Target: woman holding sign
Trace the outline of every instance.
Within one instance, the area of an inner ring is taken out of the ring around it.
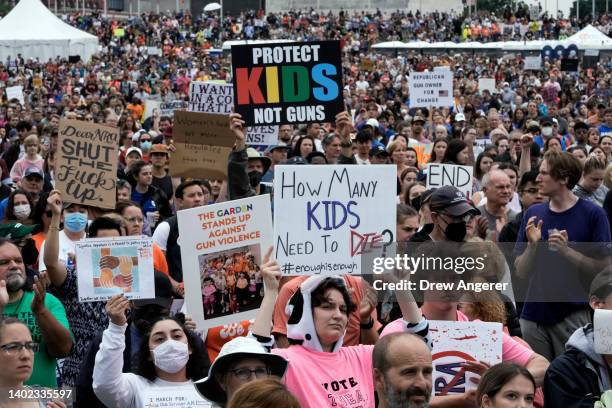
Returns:
[[[135,373],[123,373],[123,354],[125,347],[125,333],[128,326],[126,312],[130,307],[130,301],[121,294],[113,297],[106,303],[106,311],[110,320],[109,327],[104,331],[101,345],[96,357],[93,375],[93,388],[96,395],[106,406],[117,408],[138,408],[146,406],[146,396],[156,392],[162,393],[165,387],[175,393],[185,394],[188,399],[198,399],[204,407],[207,401],[197,394],[192,381],[206,375],[206,352],[198,341],[197,334],[185,328],[185,320],[175,317],[163,317],[152,323],[149,331],[142,338],[137,356],[138,366]]]
[[[373,324],[370,314],[377,304],[366,297],[359,306],[354,304],[343,279],[339,276],[311,276],[303,282],[285,309],[290,315],[287,326],[287,336],[291,345],[285,349],[273,349],[272,353],[283,357],[290,361],[285,380],[287,387],[298,399],[304,408],[316,408],[340,405],[343,400],[355,400],[365,407],[374,406],[375,402],[372,369],[372,345],[342,346],[350,312],[358,306],[363,328]],[[271,257],[272,251],[270,247],[261,267],[265,285],[265,294],[251,334],[261,342],[272,342],[270,335],[274,307],[278,293],[281,274],[280,265]],[[427,320],[422,317],[410,293],[406,291],[397,291],[396,296],[403,315],[403,331],[419,334],[429,344]],[[395,281],[398,277],[392,276],[390,280]]]

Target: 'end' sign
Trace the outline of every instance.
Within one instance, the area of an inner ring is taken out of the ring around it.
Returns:
[[[468,199],[471,199],[473,183],[473,169],[471,166],[467,166],[448,164],[431,163],[427,165],[427,172],[426,185],[427,189],[433,188],[437,188],[445,186],[453,186],[465,194]]]

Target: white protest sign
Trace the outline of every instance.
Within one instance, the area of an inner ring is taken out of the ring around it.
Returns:
[[[263,146],[278,145],[278,136],[279,126],[271,125],[273,126],[267,126],[253,126],[247,128],[246,144],[250,146]]]
[[[427,170],[426,189],[437,188],[444,186],[454,186],[459,190],[465,194],[468,199],[471,198],[473,183],[473,167],[450,164],[430,163],[427,166]]]
[[[409,83],[409,107],[448,107],[453,105],[453,73],[448,69],[440,69],[433,72],[410,72]]]
[[[25,103],[24,101],[23,86],[19,85],[19,86],[8,87],[6,88],[6,92],[7,100],[9,101],[13,99],[18,99],[21,105],[24,105]]]
[[[263,292],[263,281],[259,267],[268,248],[272,246],[272,224],[270,195],[259,195],[254,197],[184,210],[177,212],[181,249],[186,306],[199,328],[210,328],[233,322],[254,318],[261,303]]]
[[[495,92],[496,86],[496,82],[494,78],[480,78],[478,81],[478,88],[481,93],[485,90],[487,90],[491,93]]]
[[[204,399],[197,391],[194,385],[187,386],[167,387],[155,387],[144,390],[142,396],[143,406],[137,408],[208,408],[212,407],[212,403]]]
[[[524,70],[541,70],[542,62],[541,56],[526,56],[524,60]]]
[[[153,243],[151,238],[143,236],[141,237],[123,237],[84,239],[76,242],[76,261],[80,267],[77,275],[79,302],[104,301],[122,292],[128,299],[150,299],[155,298],[153,258]]]
[[[160,102],[159,106],[160,116],[167,116],[173,118],[175,110],[183,110],[188,108],[188,102],[181,100],[176,100],[169,102]]]
[[[233,109],[233,88],[232,84],[223,84],[207,82],[197,82],[195,81],[190,83],[189,98],[189,110],[195,112],[226,114],[230,114]]]
[[[502,323],[450,321],[429,321],[429,332],[433,342],[432,356],[433,370],[433,380],[432,395],[443,395],[462,394],[467,390],[476,389],[477,385],[471,380],[479,378],[478,374],[465,371],[462,367],[465,361],[482,361],[493,365],[502,362],[502,354],[503,328]]]
[[[396,188],[397,172],[395,166],[387,165],[365,166],[337,165],[298,166],[276,165],[275,169],[274,188],[274,232],[275,254],[284,275],[312,275],[361,274],[361,255],[378,251],[394,241],[396,222]]]
[[[161,56],[162,54],[162,50],[158,47],[147,47],[147,55],[154,56]]]
[[[594,313],[593,328],[594,326],[594,342],[595,352],[599,354],[612,354],[612,311],[610,310],[597,309]]]
[[[152,117],[153,113],[155,109],[159,110],[159,107],[162,101],[146,99],[144,102],[144,108],[143,115],[140,121],[144,122],[147,118]]]

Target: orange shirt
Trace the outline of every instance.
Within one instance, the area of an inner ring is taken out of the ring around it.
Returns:
[[[167,262],[164,254],[157,244],[153,243],[153,250],[154,270],[158,270],[168,276],[169,276],[169,272]]]
[[[208,332],[206,338],[206,345],[211,363],[216,359],[223,345],[233,339],[242,336],[242,337],[246,336],[253,321],[248,320],[244,320],[240,322],[236,322],[208,329]]]
[[[42,244],[45,240],[46,235],[44,231],[42,231],[32,236],[32,240],[33,239],[35,243],[36,249],[40,252]]]

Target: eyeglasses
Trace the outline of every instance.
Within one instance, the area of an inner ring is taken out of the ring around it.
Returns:
[[[126,221],[130,223],[137,223],[142,224],[144,221],[144,219],[140,217],[128,217],[130,218],[125,218]]]
[[[34,342],[19,343],[15,342],[14,343],[10,343],[0,346],[0,348],[7,354],[11,355],[15,355],[21,352],[21,350],[25,348],[27,350],[31,352],[37,352],[39,349],[39,344]]]
[[[141,139],[140,141],[141,143],[144,142],[151,142],[151,139]]]
[[[270,375],[270,372],[268,368],[258,368],[253,370],[245,368],[240,369],[235,369],[231,370],[234,376],[242,380],[249,380],[253,374],[257,379],[264,378]]]

